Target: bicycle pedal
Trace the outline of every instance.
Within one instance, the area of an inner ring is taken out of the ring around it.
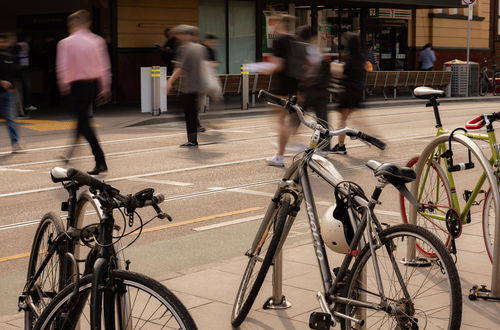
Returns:
[[[310,329],[323,330],[330,330],[331,327],[335,325],[330,314],[318,312],[314,312],[310,314],[309,323],[309,327]]]

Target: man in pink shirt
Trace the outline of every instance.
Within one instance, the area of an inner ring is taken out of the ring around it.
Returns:
[[[90,107],[94,101],[98,92],[97,99],[107,99],[110,93],[111,78],[110,69],[110,63],[104,39],[90,32],[91,21],[90,14],[87,10],[80,10],[68,16],[67,24],[70,36],[60,41],[57,48],[57,69],[58,84],[62,95],[67,95],[72,108],[77,118],[76,141],[82,134],[90,144],[96,163],[95,168],[87,173],[94,175],[107,171],[107,166],[103,152],[93,129],[90,125],[88,113]]]

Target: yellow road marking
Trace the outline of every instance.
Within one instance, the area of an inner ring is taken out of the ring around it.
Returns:
[[[143,229],[141,233],[152,232],[162,230],[170,228],[182,226],[206,221],[213,220],[219,218],[230,217],[228,216],[238,215],[255,211],[262,210],[264,207],[253,207],[255,208],[250,208],[234,211],[217,214],[209,216],[192,219],[176,223],[172,223],[165,225],[149,228]],[[29,257],[31,252],[27,252],[14,255],[4,257],[0,257],[0,263],[13,260]],[[139,234],[137,232],[130,235],[132,236]]]
[[[67,130],[71,130],[76,128],[76,121],[66,121],[44,120],[24,119],[20,119],[15,121],[21,125],[19,126],[26,128],[37,131],[48,131]],[[94,127],[101,127],[101,125],[93,123],[91,125]],[[5,120],[0,120],[0,122],[5,122]]]

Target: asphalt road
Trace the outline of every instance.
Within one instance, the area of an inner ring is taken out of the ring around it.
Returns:
[[[196,150],[179,149],[178,145],[185,142],[184,123],[175,121],[148,125],[137,124],[149,118],[137,115],[96,116],[98,131],[110,170],[103,178],[125,193],[133,193],[150,186],[167,197],[162,207],[175,219],[171,225],[165,220],[156,220],[147,225],[148,230],[132,246],[126,249],[126,257],[132,261],[131,268],[159,279],[167,278],[169,273],[226,259],[242,254],[246,250],[283,169],[265,166],[264,158],[274,154],[276,137],[275,112],[271,110],[261,115],[213,118],[203,121],[208,131],[199,137],[200,147]],[[61,155],[69,150],[72,138],[68,123],[64,120],[44,124],[37,121],[23,124],[22,132],[27,150],[24,154],[11,155],[6,130],[0,129],[0,294],[0,316],[17,312],[17,298],[23,287],[31,243],[38,219],[51,210],[63,216],[59,204],[67,197],[61,186],[50,182],[49,171],[54,166],[62,166]],[[404,165],[408,159],[419,153],[435,134],[434,119],[430,108],[426,108],[422,105],[365,109],[354,113],[349,125],[384,139],[388,144],[386,151],[369,148],[358,141],[348,141],[348,156],[332,155],[328,157],[347,179],[358,182],[369,194],[376,181],[364,164],[371,159]],[[477,115],[495,111],[500,102],[449,103],[441,105],[441,114],[445,128],[463,127],[466,121]],[[393,187],[386,187],[378,210],[388,222],[400,222],[397,192]],[[93,158],[87,145],[82,140],[69,166],[85,170],[93,168]],[[320,215],[334,199],[332,192],[315,177],[313,182]],[[309,234],[304,212],[301,212],[291,234],[290,240],[306,239]],[[294,141],[307,143],[310,132],[303,126]],[[140,213],[145,221],[154,214],[146,209]],[[337,122],[337,113],[330,113],[333,125]],[[291,156],[285,160],[290,165]]]

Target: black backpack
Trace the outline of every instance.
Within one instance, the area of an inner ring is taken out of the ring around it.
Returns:
[[[306,68],[305,67],[307,59],[306,60],[307,53],[306,49],[307,45],[306,43],[298,41],[297,39],[290,39],[289,51],[286,60],[286,66],[284,70],[284,74],[289,77],[293,78],[297,80],[303,80]]]

